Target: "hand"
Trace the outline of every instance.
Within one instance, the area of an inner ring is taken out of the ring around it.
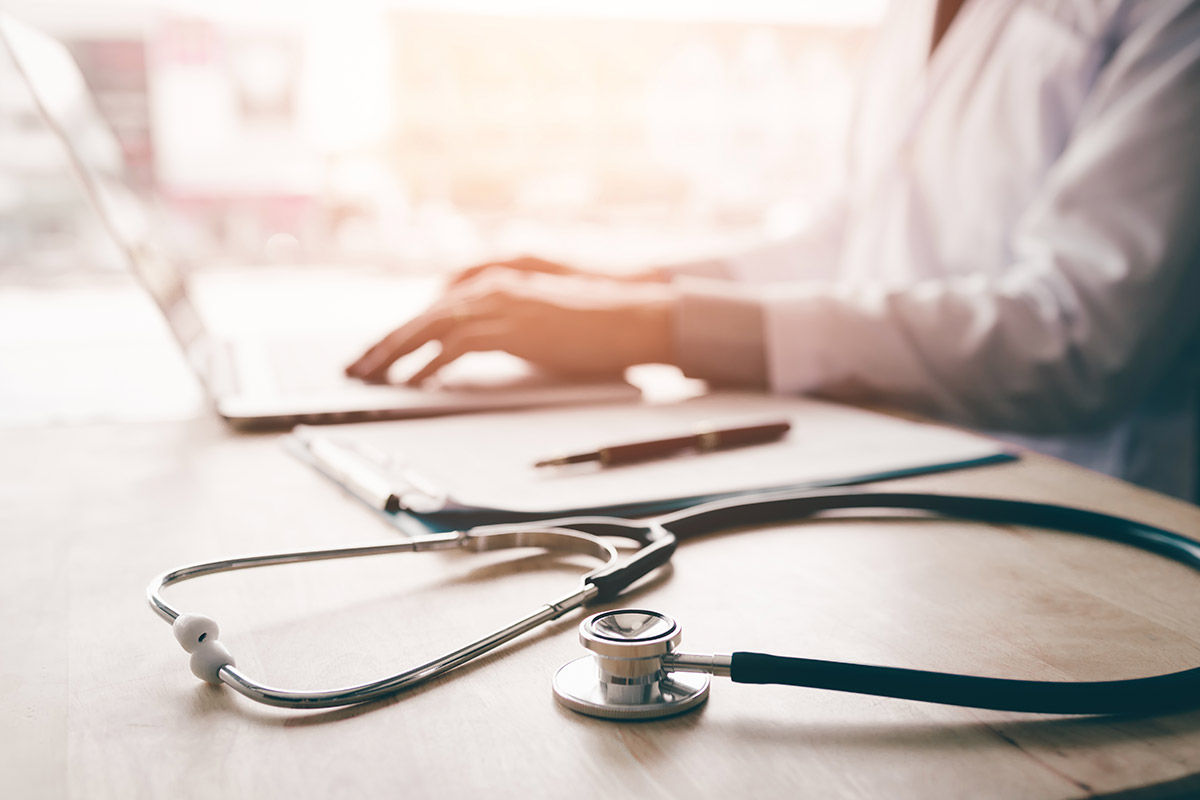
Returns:
[[[441,341],[442,351],[409,380],[410,385],[420,383],[467,352],[502,350],[552,370],[576,376],[616,375],[633,364],[673,361],[672,329],[675,295],[670,286],[658,284],[631,284],[614,281],[507,269],[490,269],[452,287],[424,313],[389,334],[346,369],[348,375],[370,381],[383,381],[392,363],[430,341]]]
[[[616,275],[602,275],[560,263],[530,256],[525,256],[509,260],[490,262],[470,267],[455,274],[450,280],[450,286],[456,286],[470,281],[489,271],[501,270],[505,269],[530,274],[542,274],[598,278],[635,283],[640,282],[666,282],[665,276],[658,271],[652,269],[634,273],[623,273]]]

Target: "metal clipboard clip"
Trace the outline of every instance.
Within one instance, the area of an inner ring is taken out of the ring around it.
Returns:
[[[445,492],[407,466],[398,464],[391,458],[365,446],[338,441],[317,433],[307,426],[296,426],[290,442],[301,450],[300,455],[319,471],[351,494],[376,510],[390,513],[409,512],[416,514],[431,514],[446,510],[450,500]]]

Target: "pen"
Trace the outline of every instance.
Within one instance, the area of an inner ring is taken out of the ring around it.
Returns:
[[[558,457],[540,461],[533,465],[537,468],[598,461],[603,466],[613,466],[635,462],[669,457],[684,451],[709,452],[720,449],[768,443],[782,438],[790,429],[790,423],[785,420],[753,425],[722,429],[700,429],[688,435],[601,447],[594,451]]]

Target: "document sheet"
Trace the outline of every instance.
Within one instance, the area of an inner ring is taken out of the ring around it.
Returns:
[[[848,483],[973,466],[1014,458],[999,442],[968,432],[813,399],[720,392],[673,404],[605,405],[486,414],[309,429],[315,434],[360,453],[399,486],[415,485],[440,497],[434,513],[452,514],[491,509],[548,516],[579,510],[633,507],[646,513],[707,499],[758,490]],[[778,442],[707,452],[687,452],[665,458],[613,467],[590,463],[536,469],[535,462],[557,456],[594,450],[604,446],[682,435],[704,428],[725,428],[779,420],[790,421],[792,430]]]

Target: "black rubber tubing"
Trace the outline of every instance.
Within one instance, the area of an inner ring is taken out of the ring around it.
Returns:
[[[1200,668],[1158,676],[1126,680],[1094,682],[1056,682],[1015,680],[776,656],[758,653],[738,652],[732,655],[731,678],[734,682],[752,684],[779,684],[988,709],[1049,714],[1096,715],[1154,713],[1193,707],[1200,699]]]
[[[1200,703],[1200,668],[1145,678],[1095,682],[1053,682],[1004,679],[739,652],[732,655],[731,680],[742,683],[789,685],[988,709],[1051,714],[1095,715],[1151,713],[1189,708]],[[834,509],[893,509],[920,510],[950,518],[990,523],[1028,526],[1082,534],[1126,544],[1170,558],[1200,571],[1200,542],[1182,535],[1120,517],[1051,504],[952,495],[839,491],[805,495],[786,494],[759,498],[755,502],[722,501],[661,518],[662,527],[682,539],[736,527],[796,520]]]

